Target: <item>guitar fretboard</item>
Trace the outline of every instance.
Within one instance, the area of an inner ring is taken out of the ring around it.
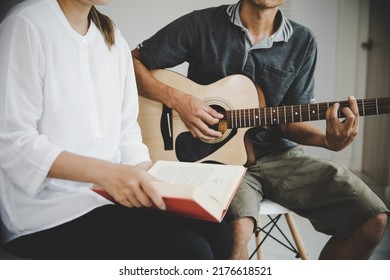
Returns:
[[[338,117],[341,118],[345,116],[342,112],[342,108],[349,107],[349,102],[347,101],[333,102],[314,103],[302,105],[293,105],[261,108],[241,109],[226,111],[225,117],[228,129],[237,128],[261,126],[280,124],[321,120],[326,119],[326,110],[336,103],[340,103],[340,107],[338,111]],[[360,116],[377,115],[390,113],[390,97],[382,97],[380,98],[358,99],[357,102]]]

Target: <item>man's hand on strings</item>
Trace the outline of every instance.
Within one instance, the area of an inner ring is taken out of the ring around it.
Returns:
[[[187,94],[183,94],[180,99],[176,99],[175,105],[173,109],[177,112],[184,123],[192,135],[193,137],[208,141],[222,136],[222,133],[209,127],[216,124],[217,124],[222,117],[223,119],[223,115],[212,108],[206,104],[201,100],[191,95]]]
[[[345,107],[341,109],[345,117],[344,121],[340,121],[338,115],[338,111],[341,105],[338,103],[333,104],[326,112],[326,135],[324,141],[324,146],[329,149],[335,151],[339,151],[343,149],[349,145],[354,139],[357,136],[359,127],[359,112],[356,99],[352,96],[348,97],[349,104],[349,108]]]

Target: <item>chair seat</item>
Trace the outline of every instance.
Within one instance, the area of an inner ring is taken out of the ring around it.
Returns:
[[[308,259],[307,253],[292,214],[292,211],[268,199],[264,199],[260,204],[260,209],[258,215],[258,229],[255,234],[256,236],[256,248],[250,257],[251,259],[255,253],[258,259],[263,259],[262,249],[262,245],[267,238],[271,238],[291,251],[295,254],[296,258],[304,259]],[[278,225],[279,219],[284,216],[287,223],[291,236],[294,240],[295,246],[291,243],[288,237]],[[264,215],[268,217],[270,221],[267,223],[262,225],[260,216]],[[277,230],[283,238],[281,239],[276,237],[272,234],[273,230]],[[263,239],[261,235],[263,233],[264,237]]]
[[[262,215],[269,215],[282,214],[291,212],[290,210],[268,199],[264,199],[264,200],[260,202],[260,209],[259,214]]]

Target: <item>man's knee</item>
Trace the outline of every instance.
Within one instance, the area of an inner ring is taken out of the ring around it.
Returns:
[[[241,234],[246,233],[251,234],[255,232],[257,228],[257,222],[253,217],[245,216],[243,217],[241,217],[233,221],[230,225],[231,229],[232,229],[233,235],[237,232],[241,235]]]
[[[376,229],[379,231],[383,232],[385,229],[387,224],[388,218],[388,214],[386,213],[381,213],[370,219],[370,222],[375,225]]]
[[[366,239],[373,243],[378,244],[382,238],[388,221],[388,214],[386,213],[381,213],[369,219],[363,226],[362,229],[362,233]]]

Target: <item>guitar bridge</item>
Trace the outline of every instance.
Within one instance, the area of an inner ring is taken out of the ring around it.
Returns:
[[[173,150],[173,141],[172,120],[172,109],[171,109],[165,105],[163,105],[161,118],[160,119],[160,128],[163,141],[164,145],[164,150]]]

